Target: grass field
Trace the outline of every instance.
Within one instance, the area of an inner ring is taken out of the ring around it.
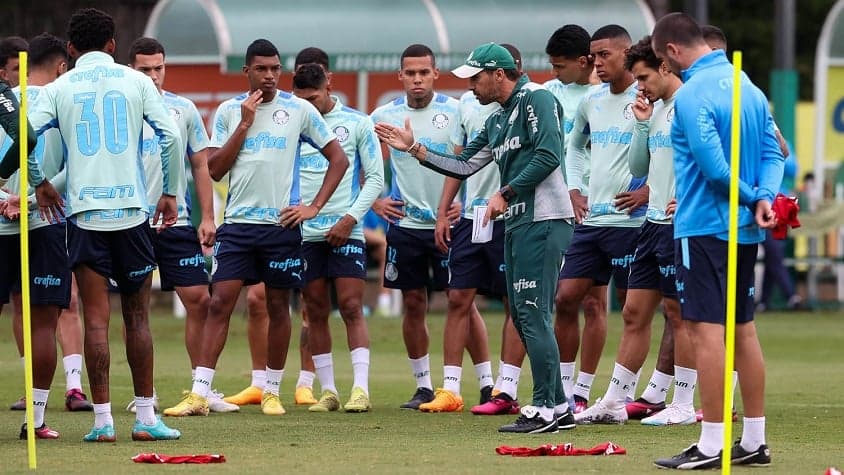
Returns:
[[[289,414],[274,418],[262,415],[255,405],[239,413],[166,420],[183,434],[180,442],[132,443],[129,433],[133,416],[122,409],[133,395],[117,323],[112,326],[112,397],[118,440],[115,444],[85,444],[80,439],[91,427],[92,414],[63,411],[64,377],[59,366],[47,413],[47,422],[62,433],[60,440],[38,442],[38,469],[58,473],[109,473],[201,470],[207,473],[495,473],[652,473],[657,470],[651,463],[654,458],[672,455],[697,439],[699,427],[648,428],[634,422],[622,427],[581,427],[569,432],[532,436],[500,435],[496,427],[512,420],[512,416],[480,417],[467,412],[478,396],[477,380],[468,357],[464,364],[463,393],[468,409],[461,414],[424,414],[397,409],[415,390],[401,339],[399,319],[373,318],[369,320],[372,343],[371,390],[374,410],[366,414],[312,414],[292,404],[292,392],[299,366],[295,341],[282,387],[282,399]],[[736,468],[734,472],[795,473],[821,474],[829,466],[844,466],[844,403],[841,398],[841,315],[829,313],[770,313],[757,319],[768,366],[767,404],[768,440],[775,461],[769,469]],[[7,309],[0,323],[0,473],[19,473],[27,470],[26,444],[17,437],[23,414],[5,408],[22,394],[22,367],[14,349]],[[159,310],[152,318],[156,352],[156,387],[164,405],[176,403],[181,390],[189,387],[189,365],[183,345],[182,322]],[[221,392],[234,393],[249,383],[249,364],[243,318],[235,316],[214,384]],[[628,455],[607,457],[555,457],[515,458],[496,455],[493,448],[500,445],[537,446],[546,443],[570,442],[582,448],[606,441],[612,441],[628,449]],[[223,453],[228,463],[204,466],[147,466],[132,464],[130,457],[142,451],[168,454]],[[332,319],[338,385],[344,402],[351,385],[351,368],[340,319]],[[612,314],[608,342],[592,394],[593,398],[604,394],[619,336],[620,317]],[[442,314],[430,315],[431,357],[435,385],[441,383]],[[497,361],[502,315],[489,313],[487,317],[493,360]],[[527,401],[531,385],[527,370],[522,377],[520,397]],[[654,358],[649,358],[643,379],[651,372]]]

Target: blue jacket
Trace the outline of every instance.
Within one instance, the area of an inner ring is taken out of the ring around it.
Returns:
[[[723,51],[715,51],[700,58],[688,69],[682,72],[683,85],[676,94],[675,113],[671,134],[674,150],[677,208],[674,220],[674,237],[711,236],[727,240],[729,219],[730,147],[733,70]],[[739,225],[739,242],[745,245],[764,241],[764,233],[754,222],[755,203],[760,200],[772,201],[782,182],[784,161],[774,130],[774,125],[765,95],[742,72],[741,105],[741,140],[739,186],[740,190]]]

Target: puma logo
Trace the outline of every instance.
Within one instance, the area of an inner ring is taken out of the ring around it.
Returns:
[[[533,306],[533,307],[538,309],[538,306],[536,302],[537,299],[531,300],[533,301],[525,299],[524,303],[527,305]]]

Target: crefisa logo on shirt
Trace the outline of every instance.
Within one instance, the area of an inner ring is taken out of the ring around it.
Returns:
[[[634,117],[633,110],[633,103],[629,103],[624,107],[623,112],[623,117],[628,120],[632,119]]]
[[[443,129],[447,127],[449,123],[449,119],[447,115],[443,113],[438,113],[433,116],[432,121],[432,125],[438,129]]]
[[[285,125],[289,121],[290,117],[289,113],[283,109],[279,109],[274,112],[272,118],[274,123],[281,125]]]
[[[341,143],[346,141],[349,138],[350,134],[349,130],[344,126],[341,125],[334,128],[333,131],[336,136]]]

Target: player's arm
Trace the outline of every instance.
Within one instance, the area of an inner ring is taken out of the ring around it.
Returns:
[[[248,130],[253,125],[256,107],[262,100],[262,94],[261,90],[257,90],[241,102],[241,110],[240,121],[232,130],[223,115],[225,104],[218,108],[214,122],[214,129],[212,133],[212,147],[209,147],[207,160],[210,177],[216,181],[220,181],[232,167],[247,136]]]
[[[567,185],[570,191],[577,191],[579,195],[584,188],[583,177],[587,161],[586,148],[589,138],[589,126],[588,119],[586,115],[587,100],[585,98],[579,104],[574,117],[574,121],[572,131],[568,138],[564,167],[566,174]]]
[[[46,178],[35,154],[29,153],[29,185],[35,188],[35,194],[41,217],[51,223],[57,223],[64,214],[64,200],[51,183]],[[33,102],[28,119],[29,124],[35,132],[30,134],[30,138],[34,138],[37,144],[37,137],[50,129],[58,126],[57,109],[54,101],[53,88],[54,82],[43,89],[38,96],[38,100]]]
[[[643,91],[638,91],[636,100],[632,108],[636,121],[634,125],[632,140],[628,152],[628,162],[631,174],[637,178],[642,177],[647,175],[649,171],[650,157],[648,145],[648,138],[650,126],[650,120],[652,116],[654,107],[652,103],[645,98]]]
[[[212,246],[215,240],[216,230],[214,221],[213,198],[213,189],[207,162],[208,146],[208,138],[201,117],[195,107],[191,107],[190,111],[192,118],[188,125],[186,141],[188,142],[187,152],[200,210],[201,216],[200,226],[197,230],[201,245]]]
[[[546,90],[539,90],[534,92],[527,97],[527,105],[532,107],[537,120],[526,127],[530,142],[534,145],[532,158],[517,176],[508,183],[501,183],[508,186],[518,195],[530,192],[544,180],[565,160],[559,156],[564,153],[562,144],[563,140],[562,126],[560,122],[561,114],[555,113],[558,103],[551,93]]]
[[[710,103],[696,96],[680,97],[684,102],[675,102],[675,120],[679,120],[686,130],[691,156],[700,169],[705,178],[719,194],[728,197],[730,188],[730,166],[724,154],[721,140],[715,125],[715,111]],[[754,202],[755,194],[752,188],[739,178],[739,200],[742,205],[752,207]]]
[[[754,200],[756,201],[765,200],[772,204],[774,199],[780,188],[784,173],[785,165],[785,160],[778,139],[777,139],[773,120],[766,108],[763,112],[765,115],[765,126],[763,132],[759,181]]]

